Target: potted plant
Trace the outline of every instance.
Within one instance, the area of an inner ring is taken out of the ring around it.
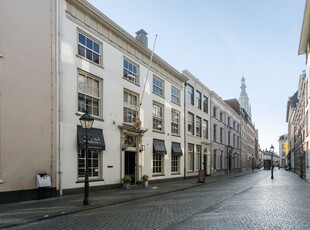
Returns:
[[[129,189],[130,187],[130,183],[132,179],[131,178],[129,175],[125,175],[122,179],[123,183],[123,187],[126,189]]]
[[[148,187],[148,182],[149,176],[145,174],[145,176],[144,174],[141,178],[143,181],[143,185],[144,187]]]

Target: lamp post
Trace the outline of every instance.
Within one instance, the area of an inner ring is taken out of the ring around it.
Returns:
[[[272,144],[270,148],[271,154],[271,179],[274,179],[273,172],[273,161],[274,147]]]
[[[90,115],[88,111],[85,111],[85,114],[84,114],[79,118],[81,125],[85,131],[85,159],[86,163],[85,164],[85,170],[84,189],[84,196],[83,205],[87,205],[89,204],[88,200],[89,194],[89,185],[88,166],[88,129],[91,129],[94,121],[94,118]]]
[[[254,173],[254,155],[252,155],[252,170]]]

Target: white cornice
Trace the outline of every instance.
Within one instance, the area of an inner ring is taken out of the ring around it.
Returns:
[[[309,36],[310,16],[310,4],[308,4],[308,0],[306,2],[306,4],[304,14],[304,16],[301,33],[299,47],[298,51],[298,55],[301,55],[306,53],[307,51],[307,44],[309,40]]]
[[[148,61],[150,59],[152,51],[148,48],[143,45],[132,36],[100,11],[93,6],[86,0],[66,0],[67,4],[67,13],[73,14],[72,9],[69,7],[73,5],[80,11],[89,17],[91,22],[86,25],[95,30],[100,34],[98,27],[100,26],[107,30],[108,35],[106,34],[101,34],[109,39],[112,42],[116,42],[111,39],[113,36],[120,40],[119,42],[125,42],[131,47],[139,52],[142,57],[141,59],[145,62],[145,57]],[[177,70],[157,55],[155,53],[153,57],[153,62],[151,68],[158,72],[157,66],[161,67],[158,69],[164,69],[163,73],[167,72],[167,77],[170,78],[169,75],[173,76],[180,81],[184,82],[188,80],[185,76],[181,74],[181,72]],[[92,27],[92,24],[98,24],[96,29]],[[84,23],[88,20],[85,18]],[[115,43],[117,45],[121,45],[116,43]]]

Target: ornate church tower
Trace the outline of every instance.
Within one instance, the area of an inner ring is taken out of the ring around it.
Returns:
[[[251,118],[251,107],[250,105],[248,96],[246,90],[245,79],[242,75],[241,84],[241,93],[239,97],[239,101],[241,108],[243,108]]]

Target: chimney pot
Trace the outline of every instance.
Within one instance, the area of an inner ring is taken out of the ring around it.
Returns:
[[[147,32],[142,29],[136,32],[136,39],[146,47],[148,47],[148,41]]]

